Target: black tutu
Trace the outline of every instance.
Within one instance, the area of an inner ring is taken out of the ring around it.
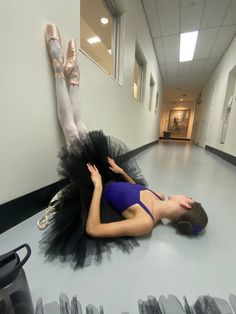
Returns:
[[[77,139],[71,144],[69,148],[63,148],[60,154],[59,174],[64,178],[68,179],[69,183],[67,187],[63,190],[62,196],[54,214],[51,218],[49,228],[43,235],[40,245],[49,261],[58,256],[62,261],[70,261],[74,268],[86,266],[94,262],[101,262],[103,253],[111,253],[111,248],[115,246],[128,253],[139,243],[133,237],[108,238],[93,238],[88,236],[85,231],[86,223],[89,209],[94,187],[87,167],[87,163],[95,164],[101,174],[104,186],[112,181],[124,181],[120,174],[116,174],[109,169],[109,165],[107,159],[108,156],[114,159],[117,164],[124,169],[127,174],[134,179],[135,183],[146,185],[146,182],[141,173],[141,171],[133,157],[138,151],[129,151],[125,144],[118,140],[112,137],[104,135],[102,131],[92,131],[87,134],[85,138],[81,140]],[[108,204],[107,204],[102,195],[100,209],[102,223],[113,222],[123,220],[123,217]]]

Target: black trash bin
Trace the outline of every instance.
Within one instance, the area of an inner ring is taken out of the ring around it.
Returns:
[[[163,134],[163,138],[165,139],[169,139],[171,134],[172,133],[168,131],[164,131]]]
[[[28,244],[24,244],[5,254],[0,256],[0,314],[33,314],[34,312],[32,300],[27,281],[25,273],[22,267],[26,262],[30,256],[31,252],[30,246]],[[25,257],[21,260],[16,252],[25,247],[27,251]]]

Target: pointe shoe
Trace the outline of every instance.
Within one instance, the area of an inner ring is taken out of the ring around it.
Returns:
[[[48,218],[46,215],[44,216],[40,219],[37,221],[37,225],[40,230],[43,230],[47,228],[48,224]]]
[[[50,204],[46,210],[43,217],[37,221],[37,225],[40,230],[43,230],[47,228],[50,223],[50,219],[53,213],[55,213],[56,209],[56,205],[57,205],[56,203],[52,204],[50,202]]]
[[[65,76],[69,78],[69,84],[75,85],[79,85],[80,81],[80,73],[79,68],[76,62],[77,58],[77,53],[76,44],[74,39],[71,39],[68,44],[67,57],[67,61],[64,68],[64,72]]]
[[[66,190],[67,186],[63,188],[58,192],[54,196],[51,200],[50,199],[49,205],[45,211],[43,217],[41,218],[37,221],[37,225],[40,230],[43,230],[47,228],[51,221],[51,218],[56,212],[57,205],[59,204],[62,197],[64,191]]]
[[[48,44],[51,38],[52,39],[57,40],[61,47],[61,39],[60,34],[56,25],[54,24],[47,24],[46,26],[45,37],[47,45],[48,45]]]
[[[61,39],[59,31],[56,25],[54,24],[47,24],[45,34],[45,38],[47,47],[49,52],[50,52],[49,45],[49,41],[52,39],[58,42],[61,48]],[[62,57],[54,58],[50,53],[50,56],[52,60],[53,67],[55,71],[55,77],[58,78],[65,78],[64,75],[63,68],[64,62],[64,58]]]
[[[67,77],[69,77],[70,74],[76,61],[77,57],[77,53],[76,44],[74,39],[71,39],[68,43],[67,56],[67,60],[64,68],[64,72]]]

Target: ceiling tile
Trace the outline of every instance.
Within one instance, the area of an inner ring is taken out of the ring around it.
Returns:
[[[212,58],[218,57],[222,56],[229,44],[234,36],[236,32],[236,25],[232,25],[234,26],[226,26],[221,28],[216,40],[215,44],[214,44],[213,48],[209,57]]]
[[[220,60],[220,58],[209,58],[207,61],[206,65],[205,66],[205,71],[210,72],[212,72],[217,66]]]
[[[201,21],[201,19],[204,7],[205,0],[192,1],[186,0],[181,0],[181,22],[180,29],[181,27],[181,32],[188,32],[199,29]]]
[[[142,2],[145,10],[150,28],[153,39],[161,36],[160,28],[159,26],[160,24],[158,20],[157,10],[155,0],[143,0]]]
[[[178,69],[178,63],[170,63],[166,64],[167,77],[168,81],[171,79],[177,79]]]
[[[190,69],[191,67],[191,62],[182,62],[178,64],[178,77],[180,80],[185,77],[187,77],[188,79]]]
[[[179,35],[175,35],[163,37],[163,42],[165,58],[166,63],[170,63],[179,62],[179,49],[180,39],[180,35],[178,34]]]
[[[204,67],[206,63],[206,60],[195,60],[197,61],[192,61],[190,72],[189,76],[193,76],[198,75],[204,71]]]
[[[234,0],[233,0],[229,9],[224,19],[223,24],[224,25],[236,24],[236,1]]]
[[[190,78],[192,79],[190,79],[186,77],[182,77],[184,78],[181,78],[181,80],[178,80],[178,86],[183,86],[184,88],[187,92],[188,95],[188,89],[187,91],[186,87],[189,87],[190,82],[193,87],[195,80],[195,79]]]
[[[160,64],[164,64],[165,62],[164,52],[163,47],[162,38],[157,38],[159,39],[154,39],[154,44],[157,55],[157,56],[159,63]]]
[[[182,77],[178,78],[178,81],[177,86],[181,86],[185,88],[185,87],[187,84],[189,80],[189,79],[186,75],[184,76],[180,76]]]
[[[202,88],[207,80],[210,76],[211,73],[210,72],[202,71],[200,73],[199,71],[196,75],[195,73],[194,79],[195,78],[196,87]]]
[[[178,82],[177,78],[170,78],[169,80],[168,78],[167,84],[168,86],[172,86],[172,87],[176,86]]]
[[[202,83],[202,79],[205,79],[205,77],[203,73],[204,72],[204,68],[206,61],[207,60],[198,60],[196,61],[192,61],[191,64],[191,68],[188,77],[188,81],[185,83],[189,86],[197,86],[199,87]]]
[[[217,26],[221,25],[228,9],[231,2],[231,0],[207,0],[205,8],[203,15],[203,18],[201,28],[204,28]]]
[[[208,57],[210,53],[217,36],[219,29],[217,26],[216,28],[212,28],[203,30],[200,30],[198,36],[197,43],[194,55],[194,60],[203,59],[208,58]]]
[[[180,14],[179,9],[179,0],[178,1],[168,0],[156,0],[157,4],[157,8],[158,14],[160,20],[161,32],[162,36],[164,36],[179,33],[180,30],[179,19]]]
[[[202,86],[202,80],[198,78],[193,78],[195,79],[190,79],[187,81],[185,86],[189,89],[195,89],[199,90]]]
[[[165,65],[160,65],[161,76],[164,82],[166,82],[167,78],[166,68]]]

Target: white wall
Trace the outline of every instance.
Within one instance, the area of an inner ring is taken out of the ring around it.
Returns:
[[[202,96],[201,111],[199,117],[198,116],[199,128],[196,135],[201,146],[208,145],[232,155],[236,157],[236,105],[234,101],[231,111],[229,123],[225,143],[223,144],[220,143],[220,137],[223,117],[223,113],[225,109],[225,105],[228,100],[229,95],[228,90],[229,90],[228,86],[233,84],[229,80],[229,75],[236,65],[236,36],[232,41],[223,57],[202,91]],[[206,123],[202,123],[203,120]]]
[[[1,83],[0,148],[0,204],[52,183],[59,179],[56,170],[58,161],[57,156],[59,149],[64,143],[56,115],[56,109],[54,85],[51,68],[44,40],[44,32],[46,23],[57,23],[61,32],[64,51],[66,51],[67,41],[73,36],[79,44],[80,34],[80,1],[74,0],[24,1],[11,0],[0,2],[1,17],[0,22],[1,53],[0,57]],[[125,23],[123,59],[123,80],[122,85],[117,83],[83,53],[79,51],[79,56],[81,68],[81,108],[83,119],[89,129],[103,129],[106,134],[112,135],[126,142],[131,149],[140,146],[159,138],[159,114],[148,111],[148,98],[150,71],[159,89],[159,99],[161,103],[162,91],[160,73],[142,6],[140,0],[123,0],[126,11],[124,18]],[[144,105],[137,102],[132,96],[132,86],[135,46],[136,39],[139,44],[148,63],[146,73],[145,98]]]

